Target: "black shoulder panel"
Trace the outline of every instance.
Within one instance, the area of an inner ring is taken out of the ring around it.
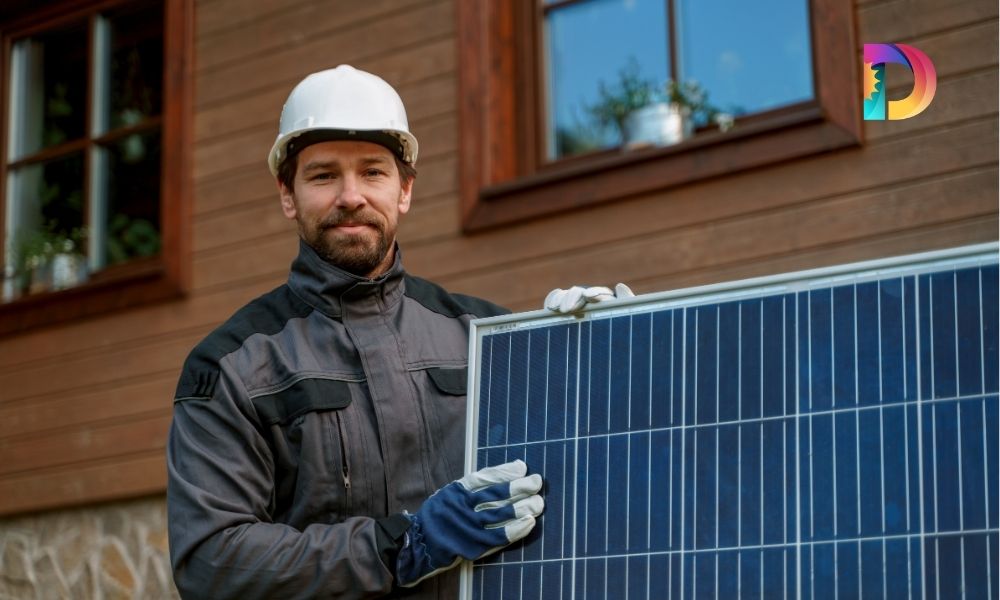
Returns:
[[[462,315],[471,315],[478,318],[494,316],[509,313],[510,311],[493,303],[471,296],[449,293],[441,287],[425,279],[406,274],[404,278],[405,286],[405,295],[411,298],[430,310],[449,317],[456,318]]]
[[[212,395],[218,380],[220,359],[238,349],[249,336],[258,333],[269,335],[279,332],[290,319],[306,316],[312,311],[311,307],[292,292],[287,285],[283,285],[249,302],[224,323],[209,334],[191,351],[184,364],[175,395],[176,399],[196,397],[204,398]]]

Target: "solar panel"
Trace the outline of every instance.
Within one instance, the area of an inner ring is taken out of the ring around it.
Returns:
[[[594,308],[578,316],[557,316],[542,311],[474,321],[470,345],[470,388],[466,466],[469,471],[519,458],[545,478],[546,511],[527,540],[463,568],[463,599],[552,598],[998,598],[998,463],[998,276],[996,243],[921,255],[651,295]]]

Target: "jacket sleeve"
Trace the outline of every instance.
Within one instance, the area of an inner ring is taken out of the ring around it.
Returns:
[[[269,448],[256,423],[256,416],[240,381],[222,370],[200,377],[211,382],[185,397],[179,385],[167,447],[168,487],[167,497],[170,552],[175,582],[183,598],[258,598],[367,597],[385,594],[392,590],[395,555],[409,520],[399,514],[378,520],[356,516],[336,524],[311,524],[301,531],[287,525],[272,522],[274,491],[274,462]]]

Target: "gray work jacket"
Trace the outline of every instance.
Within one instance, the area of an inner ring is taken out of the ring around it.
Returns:
[[[394,587],[395,557],[408,521],[398,513],[415,510],[438,488],[462,475],[469,320],[506,311],[485,301],[450,293],[427,281],[404,274],[397,248],[395,265],[375,281],[357,277],[327,263],[302,243],[286,284],[251,302],[197,345],[186,360],[175,397],[173,420],[167,446],[169,540],[175,582],[184,598],[351,598],[405,593],[423,598],[456,598],[457,576],[454,570],[407,591]]]

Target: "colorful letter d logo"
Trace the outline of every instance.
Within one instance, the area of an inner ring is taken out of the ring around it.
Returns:
[[[902,120],[915,116],[924,110],[931,102],[936,92],[936,72],[930,59],[922,52],[914,47],[902,44],[864,44],[863,73],[864,86],[863,95],[865,120]],[[888,100],[886,90],[885,63],[895,63],[903,65],[910,69],[914,78],[914,86],[910,95],[901,100]]]

